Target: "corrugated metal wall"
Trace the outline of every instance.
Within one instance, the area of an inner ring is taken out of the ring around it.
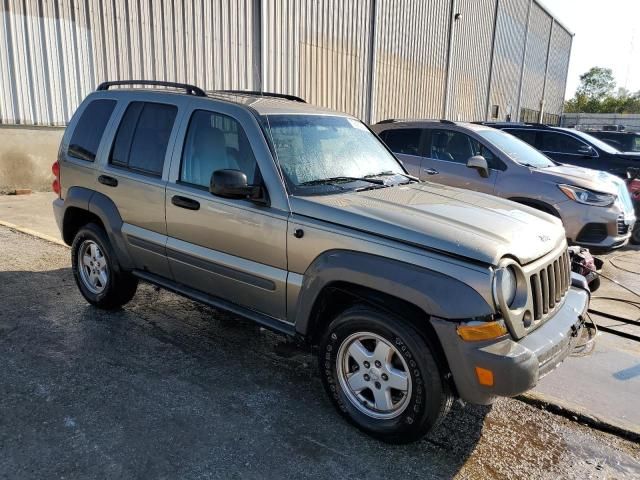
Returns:
[[[544,88],[547,112],[561,113],[572,36],[552,18],[533,0],[218,0],[0,0],[0,81],[0,123],[54,125],[66,123],[82,98],[103,80],[142,78],[194,83],[207,89],[259,89],[300,95],[315,104],[344,111],[373,122],[390,117],[444,117],[446,110],[450,119],[484,120],[491,104],[499,105],[502,116],[511,105],[515,115],[518,102],[522,108],[539,109]],[[527,11],[531,3],[531,17],[527,23]],[[526,43],[524,72],[521,65]],[[546,63],[550,32],[551,49]]]
[[[491,55],[493,39],[496,0],[476,0],[472,1],[458,1],[456,12],[462,16],[454,24],[453,46],[450,70],[450,76],[449,113],[448,117],[453,120],[480,119],[485,119],[487,89],[491,67]]]
[[[388,118],[441,117],[446,77],[448,36],[450,19],[450,1],[444,0],[378,0],[375,18],[375,59],[372,120],[376,121]]]
[[[499,0],[499,7],[496,25],[495,41],[492,76],[490,92],[490,104],[499,106],[497,120],[505,120],[509,114],[514,120],[518,117],[516,113],[525,43],[529,2],[520,0]]]
[[[539,5],[532,3],[529,19],[529,29],[526,42],[526,47],[524,72],[522,82],[522,91],[518,111],[522,108],[528,108],[536,110],[540,110],[540,102],[543,97],[543,87],[545,75],[548,48],[552,19]]]
[[[254,49],[252,43],[252,0],[234,0],[219,2],[205,0],[175,1],[167,0],[107,1],[1,0],[3,4],[0,25],[0,69],[3,88],[0,94],[0,123],[51,125],[66,123],[81,100],[102,80],[148,78],[195,83],[207,89],[226,88],[252,88],[254,81]]]
[[[545,88],[545,111],[555,113],[562,112],[569,64],[569,56],[567,53],[571,51],[572,35],[565,29],[556,22],[554,22],[551,36],[551,40],[549,54],[549,64],[547,70],[547,74]]]
[[[370,27],[370,0],[321,0],[307,1],[274,0],[263,2],[262,19],[264,78],[264,91],[284,92],[300,96],[309,102],[352,114],[361,118],[366,118],[366,97],[363,93],[368,91],[368,67]]]

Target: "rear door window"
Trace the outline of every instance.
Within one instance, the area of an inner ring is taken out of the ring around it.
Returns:
[[[131,102],[128,106],[118,129],[112,150],[110,160],[111,164],[149,175],[161,176],[169,140],[177,113],[177,107],[172,105],[148,102]]]
[[[384,136],[382,138],[391,151],[397,154],[402,154],[420,156],[420,143],[422,131],[421,129],[392,129],[383,132]]]
[[[98,99],[90,102],[81,114],[71,138],[68,149],[68,155],[74,158],[92,162],[95,160],[96,154],[105,129],[116,104],[116,100]]]

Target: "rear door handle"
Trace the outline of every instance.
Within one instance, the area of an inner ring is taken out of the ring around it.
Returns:
[[[172,204],[178,207],[187,209],[192,210],[200,210],[200,203],[197,201],[186,197],[175,195],[177,196],[173,196],[171,200]]]
[[[435,175],[439,173],[438,171],[432,168],[427,168],[429,169],[423,169],[423,171],[429,175]]]
[[[99,183],[106,185],[106,186],[115,187],[118,185],[118,180],[115,178],[110,176],[104,175],[100,175],[98,178]]]

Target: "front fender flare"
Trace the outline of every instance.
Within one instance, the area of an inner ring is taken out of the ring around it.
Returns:
[[[342,250],[331,250],[322,254],[315,259],[305,272],[297,303],[295,325],[297,333],[306,336],[312,327],[310,323],[314,304],[323,289],[332,283],[345,282],[383,292],[415,305],[427,314],[453,320],[488,316],[495,313],[493,306],[488,304],[478,292],[464,282],[440,272],[380,256],[358,252]]]

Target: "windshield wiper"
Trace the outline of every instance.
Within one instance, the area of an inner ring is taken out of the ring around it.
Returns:
[[[377,174],[364,176],[366,178],[382,176],[392,176],[399,175],[411,180],[416,181],[420,181],[417,177],[403,173],[390,171],[385,171]]]
[[[307,181],[298,185],[303,186],[326,185],[330,185],[338,183],[342,183],[360,181],[371,183],[379,185],[384,185],[384,181],[380,179],[371,178],[363,177],[359,177],[337,176],[323,179],[319,179]]]

